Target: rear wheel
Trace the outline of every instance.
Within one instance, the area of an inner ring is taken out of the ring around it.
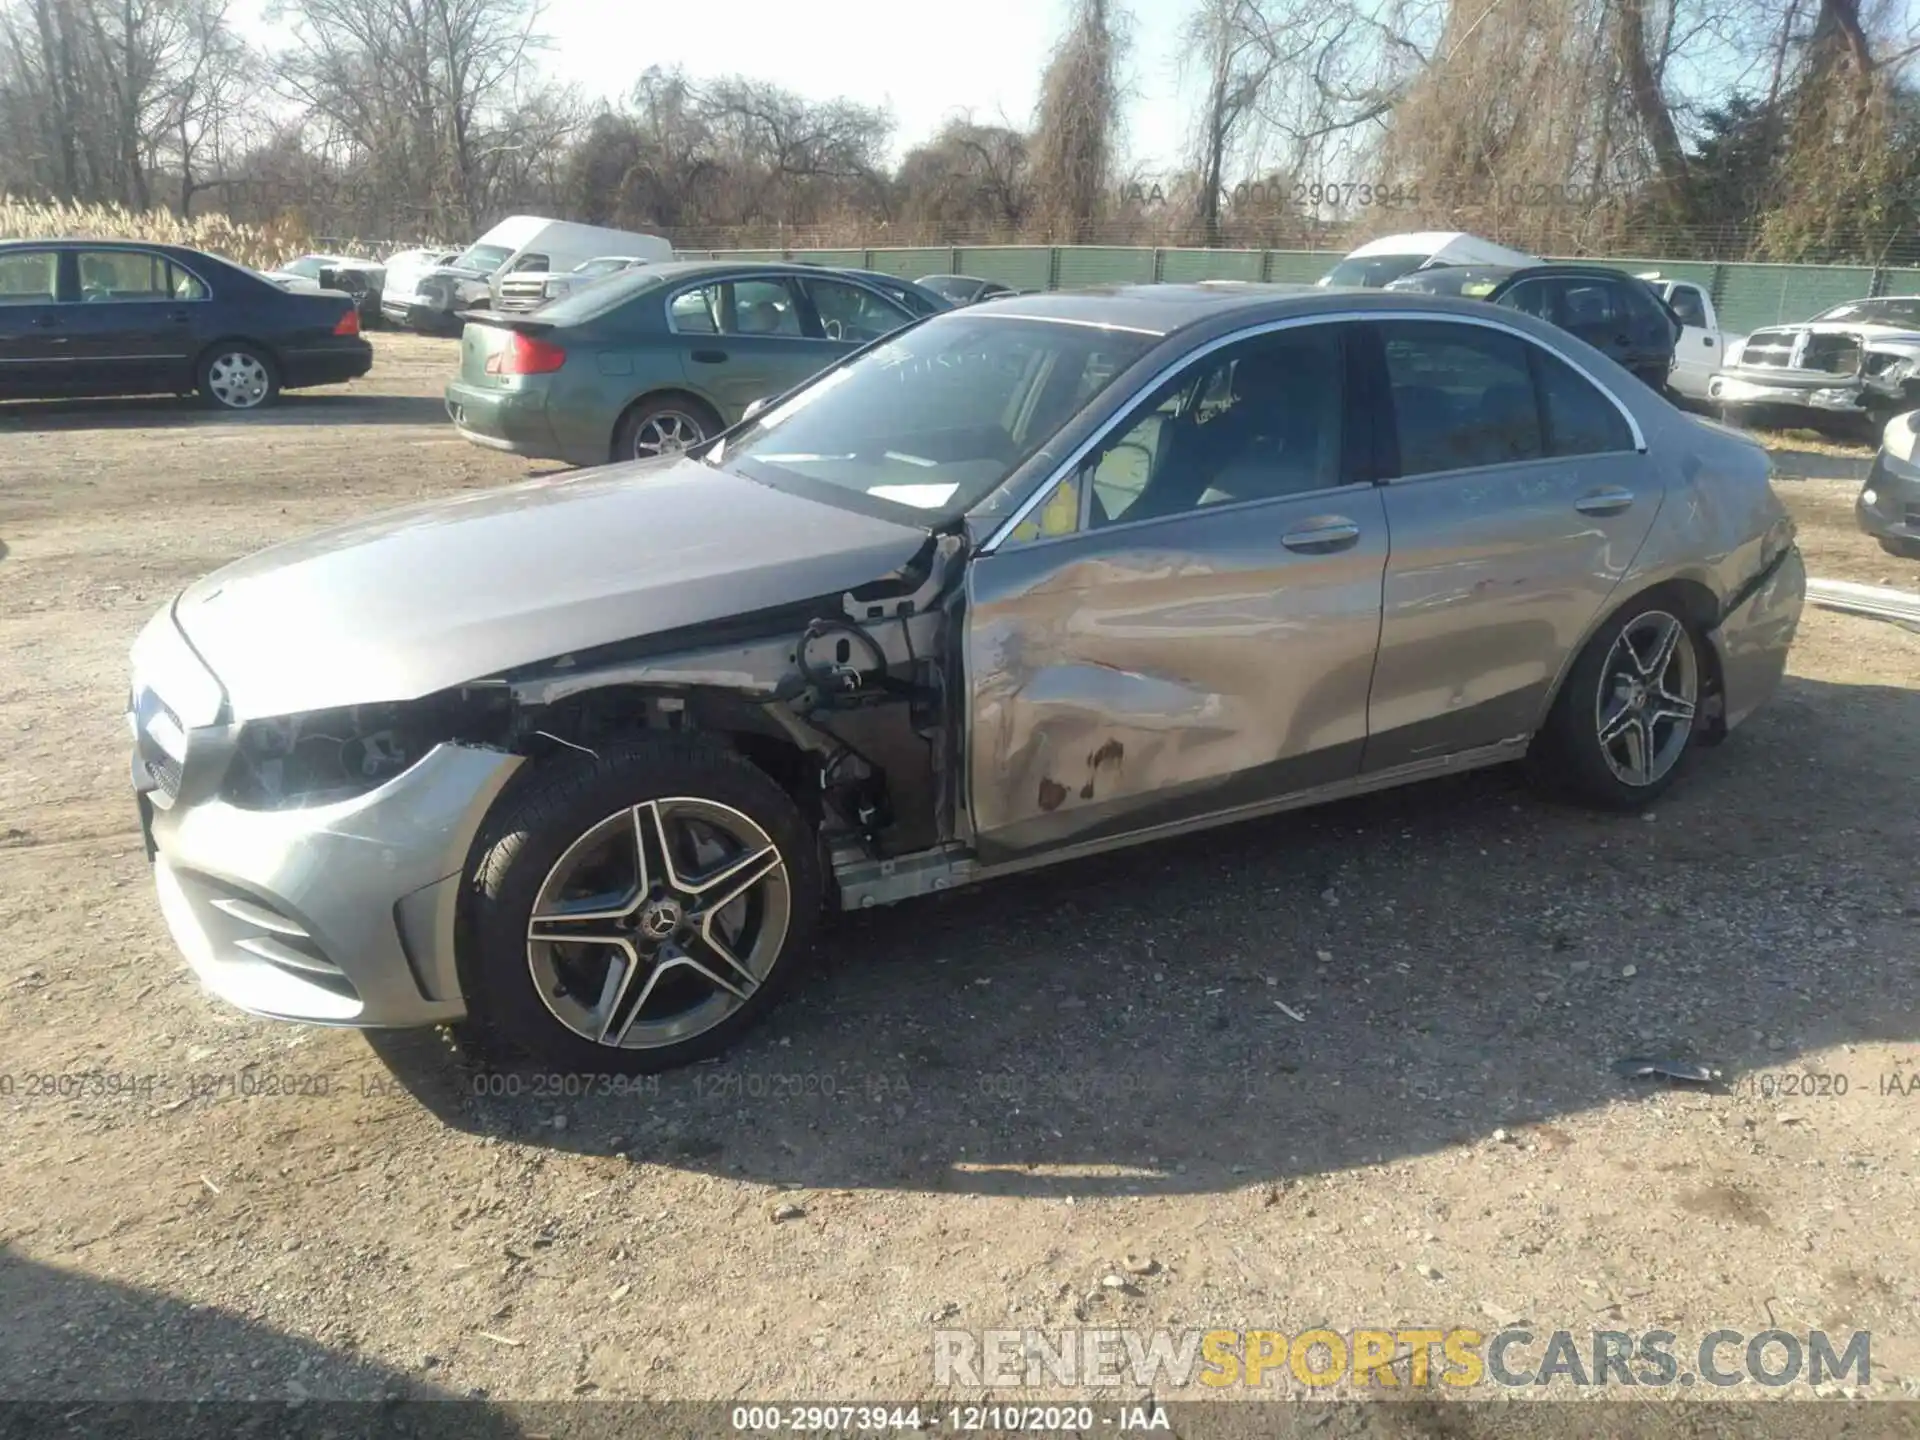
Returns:
[[[202,359],[198,371],[198,390],[209,403],[223,409],[241,411],[256,409],[272,402],[278,396],[280,385],[278,371],[270,356],[256,346],[240,342],[223,342],[212,347]]]
[[[794,803],[771,778],[734,752],[698,742],[647,740],[608,750],[591,762],[562,762],[521,790],[495,824],[472,881],[470,921],[461,970],[471,1016],[483,1029],[555,1069],[633,1074],[668,1069],[717,1053],[764,1015],[790,981],[822,904],[815,838]]]
[[[1533,768],[1537,777],[1587,802],[1611,809],[1632,810],[1650,803],[1671,785],[1691,748],[1701,693],[1701,644],[1689,622],[1658,593],[1631,601],[1601,628],[1579,655],[1534,746]]]
[[[1920,560],[1920,541],[1898,537],[1884,536],[1878,538],[1878,543],[1883,550],[1890,555],[1906,559]]]
[[[689,397],[663,396],[640,401],[628,409],[617,424],[612,447],[612,458],[616,461],[654,458],[683,451],[718,433],[724,427],[717,416],[702,403]]]

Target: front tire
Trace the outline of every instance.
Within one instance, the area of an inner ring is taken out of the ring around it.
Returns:
[[[1704,644],[1677,605],[1657,592],[1629,602],[1593,636],[1574,663],[1530,755],[1534,776],[1552,787],[1599,808],[1630,811],[1649,805],[1673,783],[1692,747],[1702,689]]]
[[[272,358],[258,347],[243,342],[224,342],[214,346],[203,356],[198,369],[198,391],[208,403],[220,409],[243,412],[266,407],[278,397],[281,377]]]
[[[793,801],[770,777],[736,753],[704,741],[643,739],[586,758],[570,756],[513,793],[483,841],[471,883],[461,971],[471,1019],[482,1032],[558,1071],[630,1074],[669,1070],[721,1052],[772,1008],[799,966],[821,907],[822,884],[815,836]]]
[[[1920,560],[1920,541],[1890,536],[1877,537],[1879,546],[1889,555],[1910,560]]]

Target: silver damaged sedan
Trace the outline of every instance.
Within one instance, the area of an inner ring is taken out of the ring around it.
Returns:
[[[207,988],[246,1011],[308,1022],[397,1027],[464,1020],[547,1065],[573,1070],[658,1070],[718,1052],[763,1014],[801,967],[821,912],[891,903],[1057,861],[1456,771],[1524,760],[1539,782],[1606,808],[1643,807],[1777,688],[1803,604],[1805,571],[1758,446],[1679,412],[1572,335],[1518,313],[1440,297],[1208,283],[1013,297],[934,316],[838,363],[696,451],[413,506],[265,551],[193,584],[147,626],[133,651],[133,776],[167,924]]]

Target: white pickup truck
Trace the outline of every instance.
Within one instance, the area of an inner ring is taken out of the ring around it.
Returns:
[[[1715,372],[1723,368],[1727,348],[1744,337],[1737,333],[1723,332],[1706,286],[1693,282],[1662,277],[1658,272],[1645,272],[1638,276],[1651,286],[1684,327],[1676,345],[1668,385],[1678,396],[1698,402],[1708,399],[1709,383]]]

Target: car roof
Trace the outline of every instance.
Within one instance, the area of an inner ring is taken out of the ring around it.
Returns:
[[[1619,267],[1597,262],[1546,262],[1536,265],[1513,267],[1511,272],[1513,276],[1537,277],[1562,275],[1571,277],[1614,278],[1640,279]]]
[[[846,267],[817,265],[800,262],[708,259],[704,260],[677,260],[651,264],[646,268],[649,274],[663,277],[670,281],[707,275],[719,276],[742,273],[791,275],[800,277],[817,276],[824,270],[877,275],[882,272],[863,272]]]
[[[1226,317],[1260,320],[1334,313],[1419,310],[1478,317],[1486,312],[1481,302],[1415,292],[1390,292],[1372,288],[1236,281],[1206,281],[1190,283],[1125,284],[997,297],[949,314],[968,316],[1004,315],[1125,329],[1164,336],[1194,324]]]

